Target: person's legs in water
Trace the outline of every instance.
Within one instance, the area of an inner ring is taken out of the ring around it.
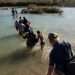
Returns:
[[[41,51],[43,51],[45,43],[46,42],[42,42],[40,43],[41,49]]]
[[[44,39],[42,32],[41,33],[38,29],[37,34],[37,36],[40,41],[41,52],[43,49],[45,44]]]

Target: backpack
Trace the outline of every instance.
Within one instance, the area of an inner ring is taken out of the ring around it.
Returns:
[[[27,39],[27,46],[30,47],[34,47],[35,45],[38,41],[38,39],[37,39],[35,34],[33,33],[29,33]]]
[[[71,44],[68,42],[63,41],[62,45],[64,48],[64,50],[65,62],[67,62],[71,61],[72,57],[73,59],[73,55],[72,51]]]

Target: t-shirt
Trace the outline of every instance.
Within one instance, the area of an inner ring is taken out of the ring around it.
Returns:
[[[55,64],[57,69],[62,70],[60,71],[64,71],[65,62],[65,58],[64,49],[63,45],[57,42],[56,41],[55,45],[54,45],[52,50],[49,56],[49,65],[54,65]]]

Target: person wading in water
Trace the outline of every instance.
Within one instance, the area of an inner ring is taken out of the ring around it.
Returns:
[[[37,33],[37,37],[40,42],[41,50],[43,50],[45,44],[44,39],[42,32],[41,33],[38,29]]]

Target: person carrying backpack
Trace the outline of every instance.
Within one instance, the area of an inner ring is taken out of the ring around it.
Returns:
[[[27,32],[25,36],[22,37],[25,39],[27,39],[26,42],[27,47],[29,48],[33,48],[38,41],[37,37],[36,39],[36,34],[33,32]]]
[[[48,37],[49,41],[49,42],[52,46],[53,47],[49,55],[49,66],[47,75],[52,75],[53,72],[53,75],[68,75],[67,72],[67,67],[66,69],[67,64],[70,60],[71,57],[72,59],[73,53],[72,55],[71,45],[70,44],[65,42],[59,43],[58,39],[58,35],[53,33],[49,33]]]

